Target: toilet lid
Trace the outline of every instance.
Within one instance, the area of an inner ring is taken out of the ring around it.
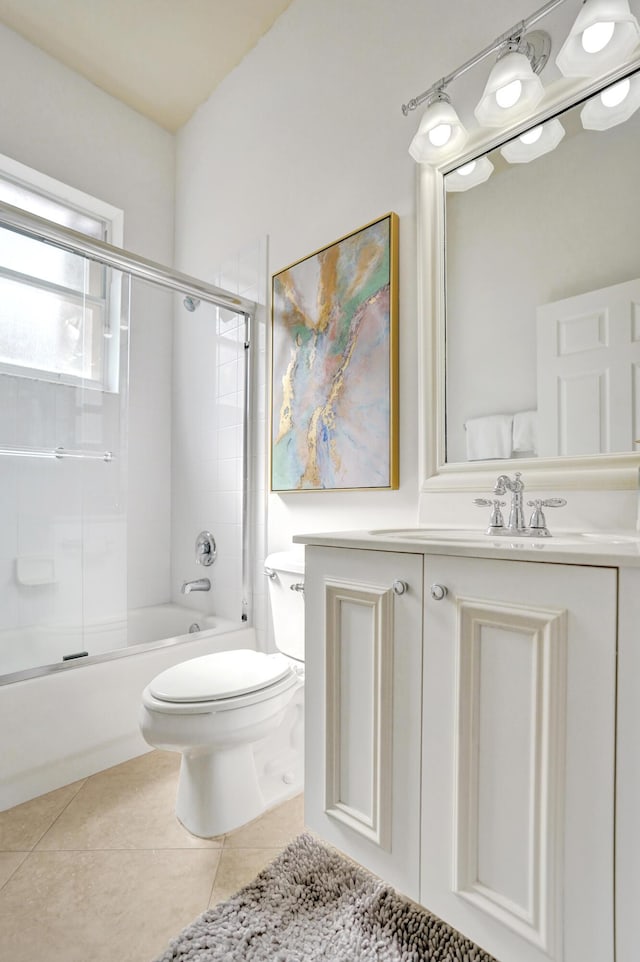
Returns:
[[[156,676],[149,686],[150,693],[159,700],[174,702],[187,702],[210,701],[232,697],[262,689],[285,677],[291,670],[289,663],[282,655],[276,654],[269,655],[249,649],[240,649],[202,656],[175,665]]]

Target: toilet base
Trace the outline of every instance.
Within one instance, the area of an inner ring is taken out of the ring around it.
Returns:
[[[176,817],[191,834],[205,838],[226,834],[257,818],[269,809],[302,791],[304,772],[304,689],[299,687],[273,731],[258,742],[241,744],[213,751],[201,746],[182,751],[176,803]]]
[[[199,748],[182,754],[176,803],[176,815],[184,827],[193,835],[206,838],[224,834],[260,815],[265,810],[265,800],[259,785],[252,745],[243,744],[225,750],[207,751]]]

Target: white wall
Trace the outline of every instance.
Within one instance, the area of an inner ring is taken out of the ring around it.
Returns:
[[[209,266],[223,258],[226,251],[242,248],[248,239],[269,234],[270,274],[392,209],[400,216],[400,488],[398,492],[308,493],[269,496],[269,550],[285,547],[294,532],[353,528],[414,523],[417,517],[418,467],[415,205],[415,166],[406,151],[419,117],[404,118],[399,107],[531,11],[529,2],[502,0],[488,6],[465,0],[437,4],[416,0],[323,0],[296,0],[262,40],[178,134],[176,205],[176,266],[207,278]]]
[[[167,265],[173,261],[173,220],[175,140],[170,134],[75,74],[7,28],[0,25],[0,152],[124,210],[124,247]],[[132,294],[133,318],[130,345],[130,415],[129,570],[138,574],[131,581],[129,603],[134,606],[164,601],[169,597],[170,452],[169,447],[171,364],[171,301],[137,281]],[[153,487],[149,493],[149,468],[153,469]],[[150,559],[150,544],[156,553]]]

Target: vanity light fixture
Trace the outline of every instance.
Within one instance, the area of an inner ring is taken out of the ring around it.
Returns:
[[[533,31],[530,35],[515,35],[507,40],[501,48],[496,62],[490,73],[482,96],[474,112],[479,123],[489,127],[501,126],[513,119],[533,110],[544,96],[544,88],[538,74],[547,62],[551,46],[550,36],[545,31]]]
[[[504,145],[500,151],[504,158],[511,164],[526,163],[554,150],[559,144],[565,135],[565,129],[556,117],[544,123],[537,126]]]
[[[467,139],[467,134],[448,96],[442,87],[438,87],[428,100],[426,109],[421,120],[417,131],[409,147],[409,153],[417,163],[436,161],[448,153],[457,152]]]
[[[487,181],[493,172],[494,168],[493,165],[486,156],[482,156],[465,164],[447,174],[444,180],[446,192],[456,192],[465,191]]]
[[[556,59],[556,63],[562,74],[568,77],[582,77],[607,72],[628,59],[640,42],[640,27],[635,16],[631,13],[628,0],[584,0],[583,5]]]
[[[582,124],[585,129],[603,131],[626,121],[640,108],[640,78],[637,74],[632,77],[626,78],[606,88],[588,101],[583,108],[580,115]]]
[[[532,26],[566,0],[549,0],[542,7],[517,24],[459,67],[439,80],[421,94],[401,106],[404,116],[426,103],[427,108],[410,146],[410,154],[418,162],[438,162],[459,147],[467,135],[445,91],[449,84],[488,57],[498,55],[498,61],[491,72],[483,97],[483,101],[476,109],[476,116],[481,123],[491,126],[502,125],[516,120],[539,102],[545,91],[538,76],[549,56],[550,38],[546,32],[537,30],[529,32]]]

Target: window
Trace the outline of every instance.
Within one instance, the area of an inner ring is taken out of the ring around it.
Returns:
[[[83,257],[19,234],[0,225],[0,372],[115,391],[117,387],[118,354],[120,318],[120,276],[118,272]],[[89,196],[4,157],[0,157],[0,200],[97,239],[122,244],[122,212]]]

